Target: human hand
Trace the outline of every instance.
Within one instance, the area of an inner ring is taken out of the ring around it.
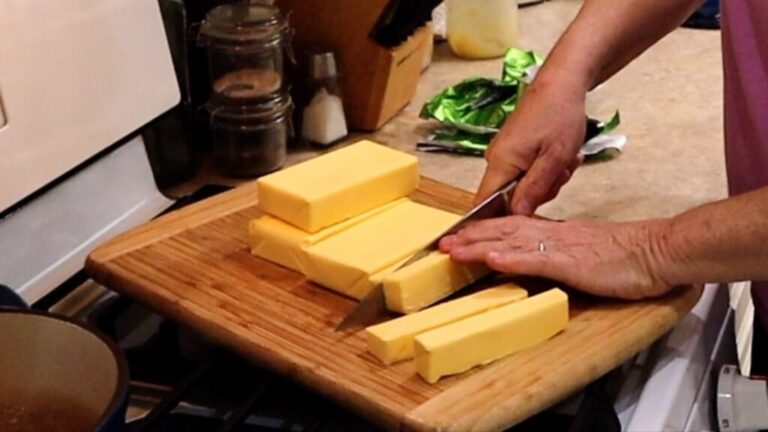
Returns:
[[[512,197],[511,205],[513,214],[531,215],[539,205],[554,198],[584,159],[579,152],[584,140],[586,123],[585,104],[586,89],[583,85],[564,76],[555,78],[551,75],[540,75],[526,91],[520,102],[494,139],[486,152],[487,168],[476,197],[476,203],[479,203],[507,182],[525,172]]]
[[[450,254],[453,260],[460,263],[484,262],[493,269],[506,273],[544,277],[558,281],[585,292],[602,296],[633,299],[657,296],[666,293],[671,287],[660,275],[660,264],[665,261],[659,255],[658,239],[669,221],[664,219],[622,223],[578,221],[557,222],[515,215],[507,217],[480,221],[461,230],[455,235],[447,236],[440,241],[440,250]]]

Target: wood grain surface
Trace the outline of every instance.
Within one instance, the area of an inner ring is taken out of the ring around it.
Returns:
[[[510,426],[554,404],[639,352],[672,327],[697,301],[701,288],[682,287],[663,298],[638,302],[618,302],[571,293],[571,320],[566,330],[545,343],[492,364],[428,385],[417,376],[411,361],[384,368],[366,349],[363,333],[346,334],[333,331],[336,324],[355,302],[308,282],[301,275],[251,255],[248,248],[247,222],[258,215],[256,186],[252,183],[171,213],[116,238],[98,248],[88,257],[87,270],[94,279],[113,289],[133,297],[166,316],[186,324],[264,366],[322,392],[390,430],[499,430]],[[412,198],[417,201],[459,213],[469,209],[472,194],[425,178]]]

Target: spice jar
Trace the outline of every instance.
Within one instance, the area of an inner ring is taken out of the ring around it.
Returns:
[[[293,134],[291,122],[292,104],[290,97],[284,92],[277,92],[255,104],[218,104],[211,102],[206,106],[209,112],[213,139],[213,157],[216,167],[225,175],[235,177],[256,177],[279,169],[285,162],[288,144]]]
[[[315,145],[328,146],[346,136],[348,132],[342,99],[342,95],[334,53],[329,51],[308,52],[303,58],[305,79],[304,77],[301,123],[301,136],[303,141]]]
[[[207,48],[208,64],[212,90],[211,99],[225,104],[230,100],[246,101],[265,97],[284,88],[283,69],[283,61],[285,49],[290,55],[290,45],[287,43],[290,35],[288,24],[286,19],[277,7],[263,4],[236,3],[218,6],[209,11],[201,25],[198,44]]]

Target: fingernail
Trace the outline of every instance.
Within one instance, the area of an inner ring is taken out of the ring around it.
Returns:
[[[524,199],[520,199],[513,207],[513,213],[527,216],[531,215],[532,211],[532,207],[530,203]]]
[[[444,252],[448,252],[451,248],[455,246],[457,240],[455,235],[450,235],[445,237],[444,237],[440,240],[439,244],[440,250]]]

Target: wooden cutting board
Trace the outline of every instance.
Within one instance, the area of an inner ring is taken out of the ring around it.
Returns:
[[[86,268],[93,278],[107,286],[135,298],[167,316],[184,323],[262,365],[308,385],[391,430],[500,430],[515,424],[556,403],[618,365],[656,340],[689,311],[701,294],[701,288],[681,287],[664,298],[635,302],[621,302],[571,294],[571,320],[565,330],[547,342],[494,363],[429,385],[416,375],[412,361],[385,368],[367,351],[363,333],[345,334],[333,331],[336,324],[355,302],[306,281],[301,275],[250,255],[247,239],[247,222],[259,214],[255,185],[249,184],[169,214],[118,237],[91,253]],[[415,201],[458,212],[469,209],[472,194],[425,178],[412,197]]]

